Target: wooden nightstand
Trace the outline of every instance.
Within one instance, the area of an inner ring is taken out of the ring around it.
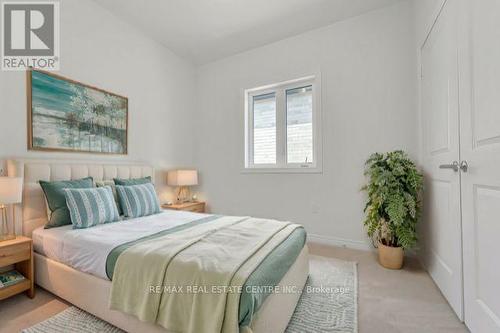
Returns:
[[[0,242],[0,267],[6,267],[4,266],[14,265],[16,270],[23,275],[26,279],[21,282],[0,289],[0,300],[7,298],[14,295],[25,291],[30,298],[34,298],[34,276],[33,253],[32,239],[22,236],[18,236],[16,239]]]
[[[187,211],[201,213],[205,213],[205,202],[185,202],[187,203],[177,204],[172,204],[170,205],[166,204],[162,205],[162,208],[166,209],[177,210]]]

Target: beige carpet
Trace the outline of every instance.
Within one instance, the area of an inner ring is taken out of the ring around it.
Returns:
[[[397,271],[385,269],[378,264],[375,252],[360,251],[342,248],[334,248],[320,245],[310,244],[310,250],[314,254],[358,262],[358,277],[359,281],[358,298],[358,306],[359,333],[390,333],[394,332],[409,333],[456,333],[469,332],[465,325],[461,323],[428,274],[422,268],[415,258],[406,259],[404,269]]]
[[[429,276],[419,265],[415,260],[408,260],[403,270],[399,271],[386,270],[379,266],[374,253],[340,248],[335,248],[310,244],[311,253],[323,256],[358,262],[359,296],[358,321],[360,333],[389,333],[393,332],[430,333],[455,333],[468,332],[464,325],[459,321]],[[35,299],[31,300],[24,295],[18,295],[6,300],[0,301],[0,333],[18,332],[22,329],[29,327],[58,313],[70,305],[38,287]]]

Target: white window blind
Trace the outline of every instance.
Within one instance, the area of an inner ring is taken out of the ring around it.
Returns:
[[[313,119],[312,86],[309,86],[286,90],[287,108],[287,163],[313,163]]]

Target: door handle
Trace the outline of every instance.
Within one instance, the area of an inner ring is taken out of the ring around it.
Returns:
[[[460,168],[463,172],[467,172],[468,171],[468,167],[469,167],[467,162],[468,161],[464,160],[463,161],[462,160],[460,164]]]
[[[458,162],[457,161],[453,161],[452,164],[443,164],[438,167],[441,169],[452,169],[454,172],[458,172],[460,167]]]

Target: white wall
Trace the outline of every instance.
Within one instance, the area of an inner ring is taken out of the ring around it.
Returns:
[[[409,1],[401,3],[253,50],[201,67],[198,72],[197,141],[195,157],[201,172],[200,176],[202,195],[208,199],[211,210],[218,213],[272,217],[304,224],[313,240],[364,248],[368,245],[362,224],[365,195],[359,191],[364,182],[363,163],[372,152],[405,149],[413,157],[417,157],[416,74],[412,5]],[[244,164],[244,113],[243,90],[303,76],[320,71],[322,79],[323,174],[246,174],[241,172]]]
[[[200,168],[201,196],[207,199],[211,210],[219,213],[261,216],[294,221],[305,225],[313,239],[364,248],[368,244],[362,224],[365,195],[359,191],[363,183],[363,162],[373,152],[404,148],[414,158],[417,154],[415,95],[416,88],[415,43],[411,2],[404,2],[206,65],[197,69],[90,0],[63,0],[61,7],[61,75],[129,97],[129,155],[125,157],[62,153],[46,153],[26,151],[26,99],[25,76],[23,72],[0,72],[0,159],[11,157],[147,161],[163,171],[171,167],[192,166]],[[295,78],[317,72],[321,73],[322,82],[323,174],[241,174],[244,161],[243,89]]]
[[[444,3],[447,0],[412,0],[413,5],[414,19],[415,29],[416,35],[416,39],[415,39],[418,50],[423,43]]]
[[[143,161],[151,163],[160,171],[173,166],[192,166],[194,141],[190,135],[192,128],[190,119],[194,110],[194,95],[196,74],[194,66],[181,59],[165,48],[93,2],[86,0],[65,0],[60,2],[61,18],[61,66],[58,74],[129,97],[129,153],[127,157],[66,153],[47,153],[28,151],[27,146],[25,72],[0,72],[0,159],[11,157],[116,160]],[[164,178],[162,173],[157,172],[158,184]]]

